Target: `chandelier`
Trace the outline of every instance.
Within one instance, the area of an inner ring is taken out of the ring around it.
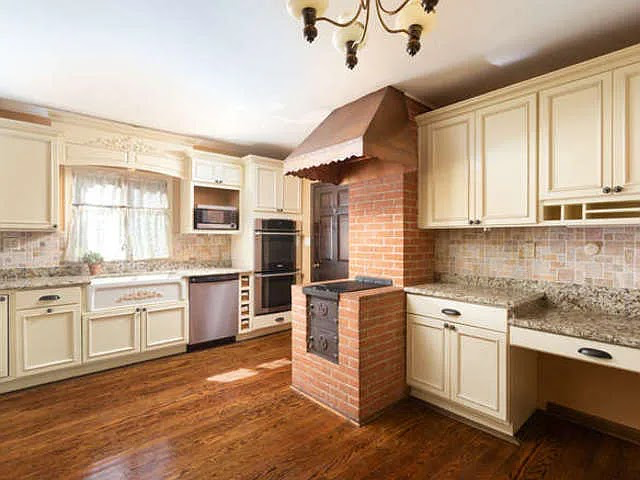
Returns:
[[[420,39],[423,34],[429,32],[434,27],[436,14],[434,10],[439,0],[404,0],[396,8],[386,8],[383,4],[383,0],[358,0],[358,5],[355,14],[343,14],[336,20],[322,16],[328,7],[328,0],[287,0],[287,8],[290,14],[295,18],[303,21],[304,27],[303,31],[304,37],[310,44],[319,35],[315,24],[322,21],[327,22],[339,28],[333,32],[333,44],[335,48],[346,55],[346,66],[352,70],[358,63],[357,53],[364,47],[373,7],[380,23],[386,32],[393,34],[405,34],[408,38],[406,50],[411,57],[417,54],[421,46]],[[395,24],[393,28],[385,22],[384,16],[395,18]]]

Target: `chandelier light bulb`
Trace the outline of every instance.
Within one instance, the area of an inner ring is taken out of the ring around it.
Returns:
[[[316,26],[315,27],[317,17],[322,15],[325,11],[328,5],[328,0],[287,0],[287,9],[290,15],[295,18],[298,19],[302,18],[304,26],[303,31],[304,38],[310,43],[314,41],[318,34]]]
[[[397,14],[396,21],[396,28],[410,31],[412,25],[419,25],[422,29],[422,33],[425,34],[429,33],[435,26],[436,16],[435,12],[431,13],[426,13],[419,0],[410,0],[408,4]]]
[[[347,27],[337,29],[333,31],[332,40],[333,45],[340,53],[344,53],[347,49],[347,43],[351,42],[355,43],[361,40],[364,30],[364,25],[359,21],[357,21]],[[338,22],[345,23],[353,18],[353,13],[344,13],[338,17]],[[364,42],[357,45],[357,50],[360,51],[364,46]]]

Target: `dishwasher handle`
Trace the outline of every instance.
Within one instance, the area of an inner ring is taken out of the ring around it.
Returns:
[[[214,283],[230,281],[234,281],[238,280],[239,276],[238,274],[223,274],[219,275],[212,275],[202,276],[190,277],[189,282],[192,283]]]

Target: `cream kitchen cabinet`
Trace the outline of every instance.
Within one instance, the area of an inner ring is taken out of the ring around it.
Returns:
[[[9,376],[9,331],[8,318],[9,314],[8,295],[0,295],[0,380]]]
[[[473,224],[495,225],[535,224],[537,217],[537,103],[535,94],[501,102],[481,109],[475,112],[476,135],[475,160],[475,195]]]
[[[433,122],[421,127],[420,136],[421,149],[420,168],[420,226],[430,228],[464,226],[479,226],[531,224],[536,222],[537,214],[536,202],[537,196],[536,95],[528,95],[497,103],[465,113]]]
[[[83,315],[84,347],[84,362],[90,362],[140,352],[140,344],[141,312],[140,308],[129,307],[118,311],[113,311],[106,313],[92,313]]]
[[[199,182],[210,183],[227,186],[238,187],[242,185],[243,175],[243,171],[242,166],[226,162],[221,161],[215,158],[205,157],[195,157],[192,161],[192,181]]]
[[[81,364],[82,360],[81,349],[81,324],[80,305],[74,304],[16,311],[16,376],[21,377],[70,367]]]
[[[614,192],[620,191],[626,193],[640,193],[640,63],[633,64],[614,70],[613,75],[613,177],[612,188]]]
[[[501,420],[506,420],[507,387],[506,383],[507,361],[506,333],[493,331],[428,317],[408,314],[407,382],[410,386],[456,403],[465,407]]]
[[[412,386],[444,398],[450,398],[449,354],[448,330],[444,327],[444,322],[440,320],[408,314],[407,339],[407,383]]]
[[[178,303],[180,304],[151,306],[142,308],[142,350],[144,351],[178,345],[185,345],[188,341],[188,313],[186,303]]]
[[[49,230],[57,228],[58,204],[58,164],[61,148],[61,143],[57,135],[50,128],[8,120],[0,119],[0,157],[2,161],[2,173],[0,177],[0,230]]]
[[[269,164],[261,164],[259,163],[254,166],[255,190],[255,206],[253,210],[269,212],[280,212],[284,213],[297,214],[301,213],[301,179],[291,176],[284,176],[282,167]]]
[[[610,71],[545,89],[540,92],[540,157],[541,184],[540,195],[542,199],[565,199],[606,194],[612,187],[612,75]]]
[[[451,363],[451,399],[464,406],[490,416],[503,420],[507,420],[507,344],[506,333],[493,331],[454,323],[449,323],[449,335]]]

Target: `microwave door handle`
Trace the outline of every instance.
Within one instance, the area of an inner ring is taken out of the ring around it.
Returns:
[[[297,275],[298,270],[297,270],[293,272],[279,273],[267,274],[263,274],[257,273],[256,276],[262,278],[279,277],[292,276]]]

